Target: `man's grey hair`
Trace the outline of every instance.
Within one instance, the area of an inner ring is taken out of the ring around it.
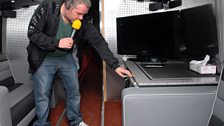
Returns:
[[[89,9],[91,6],[91,0],[73,0],[73,6],[75,7],[80,4],[85,4]]]

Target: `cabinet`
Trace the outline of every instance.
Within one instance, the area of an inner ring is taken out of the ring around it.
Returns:
[[[193,72],[188,69],[187,64],[183,64],[182,62],[169,62],[165,64],[161,67],[151,67],[151,69],[144,69],[139,62],[126,61],[125,63],[129,70],[133,73],[134,77],[130,79],[130,87],[123,89],[122,94],[122,116],[123,126],[137,126],[135,125],[147,126],[206,126],[208,122],[212,110],[212,106],[216,95],[217,86],[219,79],[219,75],[201,75]]]

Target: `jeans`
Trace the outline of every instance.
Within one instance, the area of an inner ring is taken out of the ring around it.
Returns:
[[[54,58],[46,58],[38,69],[33,75],[32,77],[34,84],[34,90],[35,104],[36,112],[38,120],[34,122],[33,126],[51,126],[51,124],[47,121],[49,113],[50,107],[50,101],[51,93],[53,85],[53,81],[56,73],[59,75],[63,82],[66,93],[66,113],[69,123],[70,121],[70,126],[78,123],[82,121],[82,118],[80,112],[80,97],[79,88],[78,75],[76,63],[72,55],[73,54],[67,54],[66,56]]]

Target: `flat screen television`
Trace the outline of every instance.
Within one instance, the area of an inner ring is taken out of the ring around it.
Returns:
[[[191,60],[192,59],[203,59],[207,53],[210,57],[214,57],[218,52],[218,45],[217,28],[215,14],[214,16],[212,5],[210,4],[206,4],[208,5],[204,5],[192,8],[187,9],[180,11],[181,29],[180,28],[181,36],[181,45],[180,43],[181,56],[186,58],[187,59]]]
[[[199,60],[204,58],[206,54],[210,55],[211,57],[215,57],[218,53],[218,43],[217,30],[216,19],[214,15],[212,5],[207,4],[201,6],[185,9],[178,11],[172,11],[142,15],[117,18],[117,44],[118,54],[125,55],[135,55],[144,59],[147,57],[147,59],[153,58],[169,60],[170,59],[185,60],[189,61],[195,59]]]
[[[178,55],[179,46],[176,40],[177,39],[176,35],[178,34],[179,18],[178,20],[179,11],[168,11],[170,12],[157,13],[125,17],[120,17],[116,19],[117,27],[117,44],[118,54],[125,55],[136,55],[138,58],[138,60],[144,60],[148,59],[149,60],[152,58],[162,60],[167,59],[174,58]]]

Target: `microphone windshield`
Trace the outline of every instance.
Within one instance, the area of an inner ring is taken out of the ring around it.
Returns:
[[[74,20],[72,24],[72,28],[77,29],[75,30],[79,30],[81,26],[81,21],[77,19],[78,20]]]

